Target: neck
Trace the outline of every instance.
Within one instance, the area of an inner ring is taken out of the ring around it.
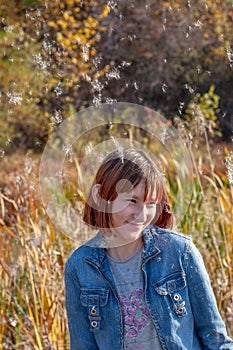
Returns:
[[[141,236],[140,238],[134,241],[129,243],[122,246],[117,247],[107,248],[107,254],[114,259],[119,261],[123,261],[128,259],[131,257],[139,250],[143,243],[143,240]]]

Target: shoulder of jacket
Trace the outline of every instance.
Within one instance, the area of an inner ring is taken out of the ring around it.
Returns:
[[[90,255],[93,248],[90,247],[84,244],[85,245],[82,245],[73,251],[73,252],[70,256],[67,261],[67,265],[72,266],[74,263],[77,266],[78,263],[83,261],[84,258]]]
[[[174,246],[189,246],[192,244],[192,240],[191,236],[186,235],[182,233],[170,230],[171,229],[166,229],[158,227],[153,226],[149,228],[151,232],[154,236],[157,242],[160,242],[165,241],[167,245],[168,243]]]
[[[173,236],[174,238],[177,237],[177,239],[192,240],[191,236],[184,234],[180,232],[178,232],[168,229],[162,228],[155,226],[151,226],[152,228],[152,230],[158,234],[169,235],[169,236]]]

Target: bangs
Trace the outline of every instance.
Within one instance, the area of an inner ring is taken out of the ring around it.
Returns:
[[[108,181],[103,181],[103,187],[107,190],[103,192],[106,193],[109,201],[115,199],[118,193],[127,192],[131,191],[135,187],[142,181],[146,179],[146,175],[141,166],[140,166],[134,161],[127,159],[123,159],[120,163],[118,158],[113,161],[109,161],[110,164],[106,163],[106,176],[108,177]]]

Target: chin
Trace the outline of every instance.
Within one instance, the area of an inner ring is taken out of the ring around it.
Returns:
[[[126,241],[130,240],[132,241],[141,237],[142,235],[142,233],[145,227],[145,225],[137,225],[129,223],[124,223],[123,225],[114,229],[116,236],[117,237],[122,240]]]
[[[120,236],[121,239],[125,241],[133,241],[139,239],[142,235],[142,230],[140,229],[136,229],[136,228],[133,230],[127,230],[129,229],[124,230],[124,232],[121,231]]]
[[[143,225],[127,224],[126,227],[127,225],[127,229],[125,229],[129,232],[138,232],[139,234],[142,233],[143,229],[144,231],[145,226]]]

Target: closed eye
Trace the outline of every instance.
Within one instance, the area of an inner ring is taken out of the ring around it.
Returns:
[[[156,205],[156,201],[152,201],[145,203],[150,206],[152,206]]]
[[[127,199],[127,201],[131,203],[136,204],[136,200],[134,199]]]

